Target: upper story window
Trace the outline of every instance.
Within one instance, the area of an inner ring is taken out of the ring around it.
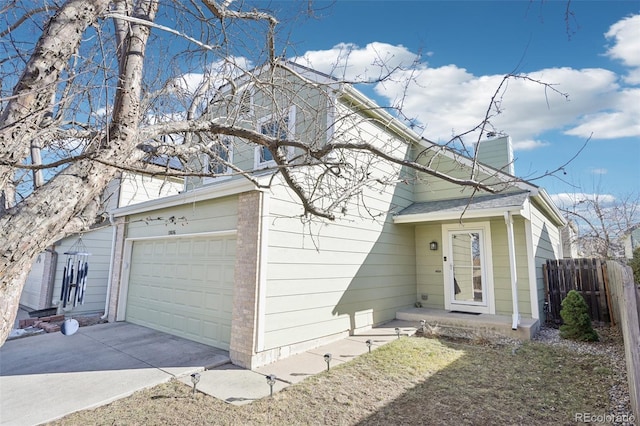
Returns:
[[[209,181],[229,178],[233,170],[230,165],[233,161],[233,142],[231,137],[221,137],[220,142],[212,147],[213,155],[207,156],[208,157],[205,165],[207,173],[215,174],[216,176],[212,177],[208,177],[203,180],[206,182],[211,182]]]
[[[273,115],[265,117],[258,122],[258,130],[263,134],[271,136],[281,140],[290,139],[294,137],[295,121],[295,108],[292,107],[281,116],[277,116]],[[255,151],[255,169],[276,165],[272,154],[266,147],[258,146]],[[293,151],[293,147],[289,147],[286,154],[291,155]]]
[[[238,107],[238,112],[240,116],[245,116],[253,114],[253,87],[249,86],[241,90],[237,97]]]

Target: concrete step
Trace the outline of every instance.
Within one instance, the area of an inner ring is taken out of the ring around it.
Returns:
[[[483,338],[492,339],[502,337],[521,340],[529,340],[539,331],[539,321],[531,318],[522,318],[516,331],[511,329],[511,317],[506,315],[476,314],[471,314],[426,308],[407,308],[396,312],[396,319],[420,323],[421,319],[426,321],[426,332],[454,337],[477,338]]]

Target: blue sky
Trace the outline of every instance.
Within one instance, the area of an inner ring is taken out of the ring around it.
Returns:
[[[444,141],[478,123],[503,75],[512,72],[524,73],[550,84],[559,91],[568,94],[568,99],[533,83],[511,82],[502,100],[502,113],[493,120],[496,130],[511,135],[515,147],[516,175],[528,178],[536,177],[563,164],[578,152],[587,139],[591,138],[583,152],[557,176],[533,181],[560,200],[572,193],[579,197],[597,193],[615,197],[639,191],[640,145],[640,1],[571,1],[568,27],[565,18],[567,1],[339,1],[333,2],[313,2],[318,18],[287,23],[283,18],[282,38],[287,40],[286,57],[303,57],[314,68],[328,72],[333,69],[339,56],[348,52],[348,66],[337,71],[348,78],[376,74],[375,57],[383,57],[391,64],[409,65],[419,56],[417,84],[410,87],[405,99],[405,111],[424,125],[422,136],[435,141]],[[389,83],[363,88],[364,92],[382,105],[392,105],[402,93],[400,85]],[[269,2],[268,9],[291,11],[292,2]]]

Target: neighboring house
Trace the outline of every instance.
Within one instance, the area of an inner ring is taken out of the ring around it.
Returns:
[[[21,294],[20,305],[31,310],[39,310],[58,306],[60,299],[62,279],[69,252],[74,251],[80,246],[90,254],[87,259],[89,264],[84,303],[74,306],[70,303],[64,311],[61,306],[59,312],[67,312],[73,315],[78,314],[103,313],[105,310],[113,252],[114,228],[106,214],[102,221],[81,235],[72,235],[57,242],[46,251],[40,254],[34,263]],[[110,182],[103,195],[105,212],[119,207],[131,205],[152,199],[176,194],[184,189],[183,179],[171,179],[129,172],[122,172]]]
[[[577,225],[574,221],[568,220],[567,225],[561,229],[561,238],[563,245],[563,254],[565,258],[576,258],[581,257],[578,248],[578,240],[579,230]]]
[[[628,259],[632,259],[634,250],[640,248],[640,224],[636,224],[635,226],[631,227],[627,233],[622,237],[622,241],[624,248],[624,257]]]
[[[114,274],[109,307],[109,320],[132,322],[229,350],[232,362],[250,369],[396,318],[397,312],[420,303],[424,308],[508,316],[516,329],[521,318],[536,327],[543,321],[544,289],[541,266],[547,258],[563,258],[560,228],[567,224],[543,189],[513,177],[511,142],[505,135],[480,143],[478,156],[490,165],[478,165],[479,178],[502,189],[498,194],[483,193],[431,176],[378,162],[369,169],[373,174],[361,197],[344,205],[343,214],[334,221],[304,220],[300,204],[278,176],[267,190],[237,175],[214,179],[188,179],[185,193],[113,210],[118,226]],[[273,135],[282,134],[306,143],[321,143],[363,137],[382,149],[430,164],[447,174],[461,178],[469,177],[473,161],[423,139],[352,87],[336,83],[328,77],[290,63],[297,76],[284,69],[272,79],[283,86],[275,104],[247,81],[238,80],[229,96],[238,96],[238,108],[248,128]],[[225,138],[225,158],[241,169],[254,169],[273,164],[269,152],[232,138]],[[274,174],[268,169],[251,176],[262,184],[269,183]],[[218,109],[213,101],[208,113],[225,121],[229,110]],[[203,169],[221,165],[201,158]],[[144,220],[149,217],[174,218],[173,222]],[[284,112],[284,118],[276,119],[275,110]],[[303,75],[310,83],[300,83],[298,76]],[[381,185],[382,179],[395,184]]]

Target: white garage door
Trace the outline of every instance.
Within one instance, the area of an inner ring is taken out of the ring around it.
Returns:
[[[192,340],[224,349],[229,349],[236,240],[235,234],[226,236],[153,239],[133,242],[126,312],[126,321],[145,326]]]

